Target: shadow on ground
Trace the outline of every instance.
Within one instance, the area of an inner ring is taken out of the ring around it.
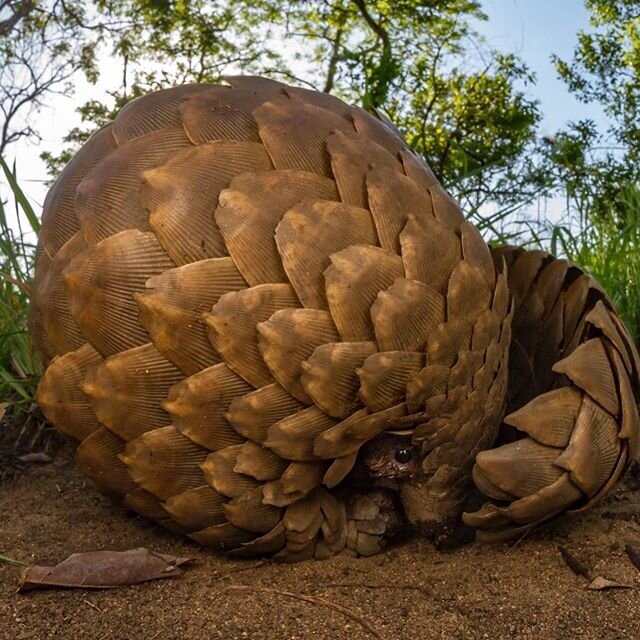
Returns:
[[[584,638],[603,640],[640,637],[640,574],[624,552],[625,543],[640,546],[640,494],[627,485],[586,517],[562,522],[512,545],[482,546],[473,544],[443,555],[424,540],[412,540],[368,560],[340,557],[323,562],[311,561],[293,565],[278,565],[266,561],[229,559],[202,549],[127,512],[103,497],[74,469],[68,451],[63,449],[49,465],[31,466],[0,484],[0,553],[27,562],[58,562],[72,553],[100,549],[122,550],[140,546],[181,556],[193,555],[200,561],[180,578],[107,591],[43,591],[20,595],[15,592],[21,567],[0,563],[0,639],[123,640],[306,639],[359,640],[509,638],[550,640]],[[600,575],[633,585],[629,590],[587,591],[588,581],[570,571],[557,548],[561,544],[588,566],[592,576]],[[309,601],[292,596],[313,596]]]

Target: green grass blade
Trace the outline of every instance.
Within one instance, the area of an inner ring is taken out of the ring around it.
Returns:
[[[15,173],[11,171],[5,160],[0,155],[0,164],[14,197],[28,221],[33,231],[37,233],[40,229],[40,221],[38,217],[23,191],[19,185]]]

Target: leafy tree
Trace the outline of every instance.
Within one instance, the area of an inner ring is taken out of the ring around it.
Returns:
[[[573,206],[581,212],[588,211],[590,215],[609,216],[611,203],[618,202],[627,185],[640,180],[640,0],[585,0],[586,6],[591,13],[589,31],[580,30],[572,59],[568,61],[555,57],[555,63],[559,74],[575,97],[581,101],[601,108],[609,124],[599,128],[593,120],[587,119],[571,123],[566,130],[549,140],[549,156]],[[618,215],[623,216],[626,208],[620,206]]]
[[[471,211],[490,201],[508,207],[534,198],[547,184],[545,175],[535,166],[535,132],[540,116],[537,104],[525,92],[534,79],[525,65],[513,56],[501,55],[487,48],[472,27],[473,21],[486,19],[477,0],[169,0],[96,0],[86,4],[73,25],[78,31],[78,43],[91,43],[90,59],[95,70],[96,54],[105,49],[122,64],[121,83],[112,87],[108,102],[92,101],[79,108],[86,125],[70,132],[66,139],[73,146],[60,156],[45,155],[54,174],[94,127],[108,121],[125,102],[151,89],[188,81],[217,81],[226,73],[264,73],[333,93],[369,109],[382,109],[398,125],[414,148],[428,160],[436,173]]]
[[[72,81],[78,72],[83,72],[89,80],[96,81],[97,75],[91,30],[100,28],[97,24],[90,25],[90,30],[81,28],[81,24],[85,17],[85,3],[77,0],[46,2],[39,0],[0,0],[0,112],[2,116],[0,123],[0,157],[9,144],[26,137],[38,139],[38,133],[30,123],[33,113],[41,107],[51,93],[72,93]]]

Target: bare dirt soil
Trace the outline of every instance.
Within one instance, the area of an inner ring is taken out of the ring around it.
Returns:
[[[412,540],[388,550],[385,554],[367,559],[344,557],[285,566],[265,561],[229,559],[203,549],[137,517],[102,497],[73,467],[69,450],[63,448],[49,465],[32,465],[0,483],[0,553],[29,563],[55,563],[75,552],[103,549],[122,550],[142,546],[162,552],[199,559],[182,577],[106,591],[54,590],[16,594],[21,567],[0,563],[0,640],[83,639],[136,640],[335,639],[366,640],[506,638],[529,639],[635,639],[640,637],[640,573],[625,554],[625,544],[640,546],[640,493],[626,484],[610,499],[587,516],[563,522],[511,545],[483,546],[472,544],[445,554],[437,551],[425,540]],[[588,580],[573,573],[560,555],[560,544],[588,567],[592,577],[600,575],[632,585],[630,589],[587,591]]]

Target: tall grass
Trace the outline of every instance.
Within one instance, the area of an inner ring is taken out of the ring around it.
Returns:
[[[31,239],[39,231],[39,220],[28,200],[18,183],[15,168],[11,169],[0,157],[0,178],[9,188],[15,208],[15,225],[9,224],[7,204],[0,200],[0,415],[9,407],[13,415],[30,409],[33,403],[35,391],[41,370],[41,364],[30,341],[27,328],[27,315],[31,281],[33,273],[35,247]]]
[[[581,207],[567,224],[559,224],[551,227],[549,247],[552,253],[565,256],[596,278],[608,293],[636,342],[640,344],[640,186],[630,183],[621,192],[617,200],[611,203],[610,211],[597,216],[590,212],[588,206]]]

